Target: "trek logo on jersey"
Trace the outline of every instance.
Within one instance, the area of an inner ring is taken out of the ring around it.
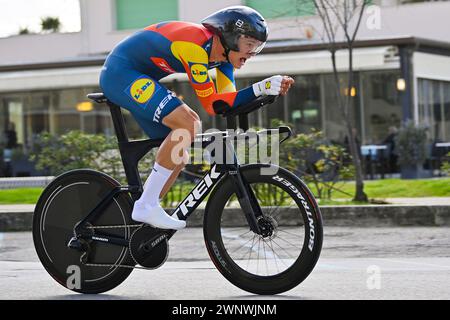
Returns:
[[[152,57],[149,59],[151,59],[153,63],[165,72],[170,73],[176,73],[176,72],[168,63],[165,59],[156,57]]]
[[[214,91],[212,87],[207,88],[209,89],[201,90],[195,89],[195,91],[198,97],[203,98],[207,97],[213,94]]]
[[[162,99],[155,112],[153,119],[153,121],[159,123],[160,121],[162,111],[167,104],[175,97],[176,97],[175,93],[169,90],[167,90],[168,95]]]
[[[148,78],[139,78],[133,82],[129,88],[129,93],[132,98],[132,99],[141,104],[144,104],[148,102],[153,95],[155,91],[155,85],[154,81]]]
[[[192,81],[193,83],[200,84],[205,83],[208,79],[208,69],[206,64],[196,63],[189,63]]]

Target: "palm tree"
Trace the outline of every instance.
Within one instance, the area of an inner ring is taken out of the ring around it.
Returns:
[[[60,30],[61,24],[58,17],[43,17],[45,18],[41,18],[41,23],[42,31],[46,33],[54,32],[58,32]]]

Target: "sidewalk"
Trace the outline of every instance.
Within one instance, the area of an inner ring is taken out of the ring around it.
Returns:
[[[440,205],[445,206],[450,206],[450,197],[416,197],[414,198],[377,198],[374,200],[381,201],[380,205],[384,204],[385,205],[405,205],[428,206]],[[334,199],[332,200],[340,202],[340,201],[345,202],[349,201],[349,199],[343,199]]]
[[[445,205],[450,206],[450,197],[423,197],[419,198],[392,198],[384,199],[385,201],[390,203],[393,204],[414,205]]]
[[[368,227],[413,226],[450,226],[450,197],[435,197],[431,198],[400,198],[382,199],[391,204],[347,205],[325,205],[320,207],[325,226]],[[35,205],[0,205],[0,232],[9,231],[31,231],[33,214]],[[240,209],[236,208],[228,208],[229,212],[224,215],[224,225],[231,227],[236,226],[241,226],[243,222]],[[278,221],[280,225],[291,225],[297,221],[298,215],[297,209],[288,208],[283,212]],[[188,227],[202,227],[203,221],[204,209],[199,207],[188,220]]]

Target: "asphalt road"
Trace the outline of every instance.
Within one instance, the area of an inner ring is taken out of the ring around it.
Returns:
[[[316,268],[304,282],[295,288],[283,294],[272,296],[255,296],[233,286],[216,270],[204,247],[202,229],[198,228],[191,228],[178,232],[170,242],[170,254],[167,263],[157,270],[134,270],[128,279],[118,287],[104,294],[98,295],[83,295],[74,293],[59,285],[49,276],[41,265],[34,250],[30,232],[0,233],[0,299],[175,299],[211,300],[216,299],[246,300],[251,299],[292,299],[299,300],[322,299],[450,299],[450,228],[439,227],[433,228],[424,227],[392,228],[360,228],[326,227],[322,253]]]

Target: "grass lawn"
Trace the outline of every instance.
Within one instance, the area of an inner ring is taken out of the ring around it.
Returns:
[[[19,188],[15,189],[0,190],[0,205],[3,204],[35,204],[43,190],[43,188]]]
[[[393,179],[375,180],[365,181],[364,186],[364,190],[369,198],[377,198],[381,199],[388,198],[417,197],[450,197],[450,178],[437,178],[435,179],[423,179],[411,180]],[[345,183],[340,183],[337,187],[347,193],[354,194],[355,182],[347,182]],[[349,198],[351,197],[336,190],[332,192],[332,198]]]
[[[370,199],[402,198],[403,197],[450,197],[450,178],[440,178],[438,179],[428,179],[412,180],[390,179],[365,181],[365,191]],[[0,204],[35,204],[37,201],[43,189],[41,188],[18,188],[20,189],[0,190]],[[347,199],[350,201],[340,201],[326,200],[319,202],[322,204],[356,204],[350,202],[351,197],[336,190],[332,194],[332,199]],[[337,187],[347,193],[354,194],[354,182],[346,182],[344,183],[339,183]],[[182,192],[187,194],[191,188],[186,186]],[[175,199],[184,198],[184,196],[176,194]],[[315,193],[314,187],[310,185],[311,190]],[[179,192],[179,189],[174,192]]]

